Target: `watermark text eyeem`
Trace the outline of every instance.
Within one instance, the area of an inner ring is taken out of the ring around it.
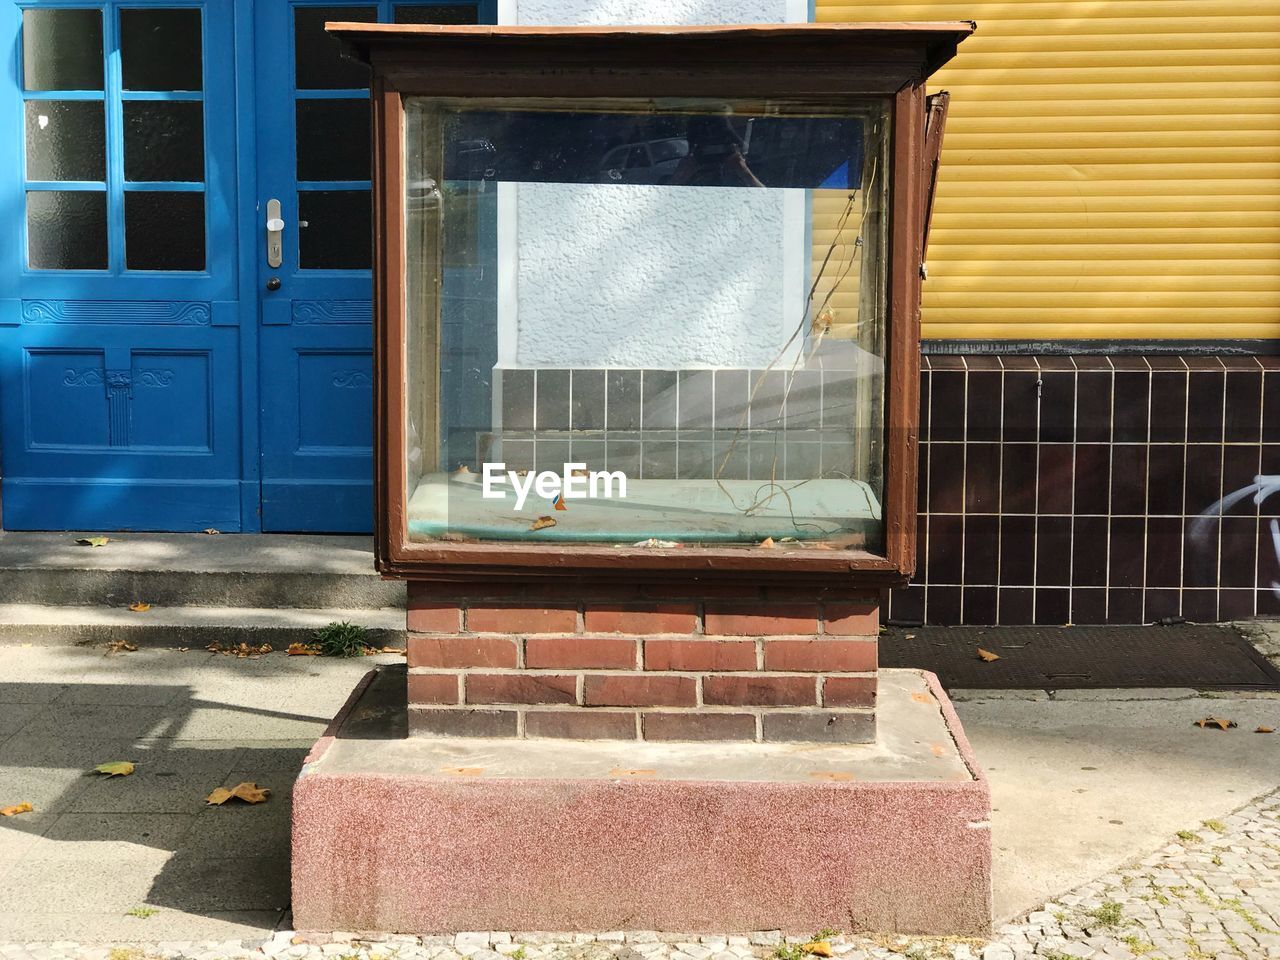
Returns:
[[[585,463],[565,463],[562,475],[552,472],[508,471],[505,463],[484,463],[482,474],[482,494],[484,499],[507,499],[509,485],[515,496],[515,511],[522,511],[531,492],[542,498],[553,500],[560,496],[566,501],[586,499],[626,499],[628,477],[621,471],[588,471]]]

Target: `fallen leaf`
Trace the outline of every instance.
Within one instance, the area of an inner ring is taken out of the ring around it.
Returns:
[[[133,763],[126,761],[115,761],[97,765],[94,769],[97,773],[103,774],[109,777],[122,776],[128,776],[134,773],[136,767]]]
[[[531,526],[531,531],[537,531],[548,528],[553,527],[557,525],[557,521],[548,515],[537,519]]]
[[[223,805],[230,799],[235,798],[251,804],[265,803],[271,793],[269,789],[260,787],[254,782],[242,782],[233,788],[229,789],[220,787],[211,792],[206,799],[207,805]]]
[[[382,648],[379,650],[373,652],[379,652],[385,654],[407,655],[407,648],[399,648],[387,646]]]
[[[126,652],[137,652],[137,646],[121,639],[110,641],[107,645],[107,654],[112,654]]]
[[[813,955],[825,957],[833,957],[833,952],[830,942],[825,940],[819,940],[804,944],[801,948],[802,952]]]
[[[134,612],[146,612],[150,610],[152,606],[148,603],[142,602],[135,602],[129,606],[129,609]]]
[[[1225,731],[1238,726],[1237,721],[1214,717],[1207,717],[1193,722],[1202,729],[1209,728],[1217,728]]]
[[[768,549],[772,549],[776,547],[776,543],[772,537],[768,537],[762,541],[759,545],[760,548]]]
[[[303,643],[296,642],[290,644],[286,651],[288,656],[319,656],[319,651],[314,648]]]
[[[462,464],[453,472],[452,476],[465,476],[470,475],[473,473],[467,464]]]
[[[205,535],[219,535],[220,531],[214,528],[209,528],[202,531]]]
[[[977,648],[977,654],[979,658],[986,662],[993,662],[1002,658],[998,655],[982,648]]]
[[[1266,726],[1258,726],[1254,733],[1260,733],[1267,734],[1275,732],[1273,728]]]
[[[104,536],[96,536],[92,537],[76,539],[75,543],[79,545],[84,545],[94,547],[101,547],[110,542],[108,537]]]
[[[24,802],[0,808],[0,816],[11,817],[16,815],[33,811],[33,806],[28,802]]]

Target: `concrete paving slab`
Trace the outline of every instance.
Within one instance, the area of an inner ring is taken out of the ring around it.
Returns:
[[[193,815],[205,807],[205,799],[212,790],[221,785],[225,775],[214,770],[192,773],[149,772],[144,765],[129,777],[97,777],[65,808],[71,813],[172,813]]]
[[[189,829],[181,838],[181,851],[197,857],[208,858],[219,857],[226,858],[257,857],[289,859],[290,808],[285,797],[274,796],[268,803],[260,805],[237,805],[207,810],[191,818]]]
[[[283,911],[214,911],[204,916],[160,907],[154,915],[144,918],[125,916],[120,913],[57,912],[47,913],[28,910],[0,914],[0,941],[22,942],[72,940],[85,943],[148,942],[168,940],[201,941],[228,941],[266,938],[282,922]],[[178,929],[182,936],[170,936]]]
[[[231,911],[282,911],[289,907],[289,863],[278,857],[206,857],[180,852],[173,855],[156,878],[148,895],[148,902],[196,914]]]
[[[66,813],[58,815],[26,851],[26,855],[34,859],[71,861],[109,859],[110,855],[121,850],[156,849],[167,853],[175,848],[192,829],[197,818],[189,814],[130,812],[122,813]]]

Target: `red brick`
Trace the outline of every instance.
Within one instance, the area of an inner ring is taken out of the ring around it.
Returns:
[[[525,716],[526,735],[531,738],[545,738],[587,740],[636,740],[636,713],[577,709],[566,710],[540,710],[528,711]]]
[[[818,621],[818,609],[816,605],[754,604],[707,604],[705,616],[705,633],[709,635],[762,636],[816,633]]]
[[[874,714],[870,712],[829,712],[816,711],[803,713],[781,712],[762,714],[763,737],[766,742],[804,742],[867,743],[875,741],[876,726]]]
[[[827,603],[824,608],[824,622],[825,632],[832,635],[877,637],[879,629],[879,605],[876,599],[869,599],[864,602],[850,603]]]
[[[527,673],[515,674],[467,674],[465,681],[465,697],[468,704],[573,704],[577,702],[577,676],[548,675]]]
[[[410,632],[431,633],[457,633],[461,628],[461,612],[457,604],[438,604],[425,603],[409,607],[407,615],[407,627]]]
[[[515,711],[411,707],[409,711],[409,733],[448,737],[512,738],[517,735],[517,715]]]
[[[425,674],[411,673],[408,678],[408,699],[409,703],[428,704],[457,704],[461,702],[458,674]]]
[[[830,677],[825,680],[823,686],[823,705],[830,707],[851,707],[872,708],[875,703],[877,688],[877,680],[873,677]]]
[[[793,640],[766,640],[764,646],[764,661],[766,670],[828,672],[870,672],[877,669],[877,640],[849,640],[826,638]]]
[[[645,670],[712,671],[755,670],[757,666],[756,645],[755,640],[645,640],[643,648]]]
[[[496,668],[513,668],[517,666],[517,648],[515,640],[509,637],[492,637],[409,635],[407,656],[409,667],[452,668],[483,667]]]
[[[688,713],[647,713],[643,715],[644,739],[655,741],[699,741],[756,740],[756,718],[749,714],[732,714],[692,712]]]
[[[696,605],[692,603],[678,604],[659,604],[640,606],[588,606],[585,611],[585,629],[589,632],[642,634],[681,633],[694,633],[698,623]]]
[[[577,631],[577,607],[480,606],[472,606],[467,610],[466,619],[467,629],[472,632],[483,633],[514,633],[519,634],[542,633],[572,633]]]
[[[573,669],[634,669],[636,662],[636,640],[630,638],[608,637],[571,636],[567,637],[542,637],[530,638],[525,641],[525,665],[530,668]]]
[[[646,675],[631,675],[616,674],[586,676],[583,702],[589,706],[693,706],[696,702],[696,681],[689,677]]]
[[[703,678],[703,702],[710,705],[747,706],[813,706],[817,704],[817,682],[814,676],[730,676],[710,676]]]

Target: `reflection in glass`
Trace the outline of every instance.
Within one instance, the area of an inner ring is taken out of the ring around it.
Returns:
[[[28,264],[33,269],[106,269],[108,256],[107,248],[106,195],[100,191],[29,191],[27,195],[27,224]]]
[[[105,181],[105,144],[104,105],[102,101],[32,100],[25,103],[26,179],[38,181]]]
[[[203,192],[129,191],[125,193],[125,246],[126,268],[132,270],[175,270],[196,271],[205,270],[205,205]]]
[[[583,542],[757,543],[769,537],[785,550],[813,543],[882,551],[883,423],[886,293],[886,103],[876,99],[822,106],[782,101],[663,100],[438,100],[418,97],[406,100],[406,206],[408,337],[407,448],[410,537]]]
[[[203,181],[204,175],[203,103],[197,101],[124,101],[123,106],[125,179],[133,182],[156,181]]]
[[[54,90],[103,90],[103,40],[101,11],[94,9],[35,9],[27,8],[22,13],[24,89],[31,91]]]
[[[335,6],[317,7],[299,6],[294,9],[296,88],[301,89],[358,89],[367,87],[369,80],[368,68],[354,60],[342,58],[339,41],[324,30],[324,23],[341,21],[372,22],[377,21],[377,10],[373,7],[345,7]]]
[[[299,266],[304,269],[370,269],[372,264],[372,234],[370,193],[366,190],[352,191],[302,191],[298,192],[299,214]]]
[[[125,8],[120,11],[122,73],[124,89],[132,91],[197,91],[202,89],[202,37],[201,14],[200,9],[147,9]]]
[[[395,7],[395,22],[405,24],[478,24],[478,3],[464,3],[462,4],[402,5]]]
[[[303,181],[370,180],[370,162],[369,103],[367,99],[301,99],[296,102],[297,179]]]

